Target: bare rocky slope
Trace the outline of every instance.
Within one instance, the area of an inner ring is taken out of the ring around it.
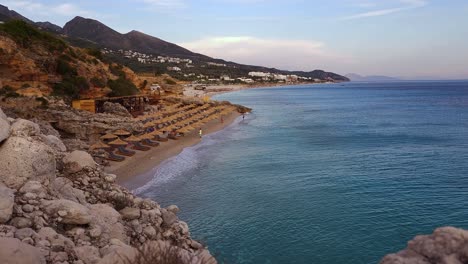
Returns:
[[[68,152],[57,132],[49,128],[50,134],[44,134],[38,124],[21,118],[9,118],[0,110],[0,188],[0,262],[12,264],[33,264],[57,263],[90,264],[137,263],[143,254],[150,252],[161,257],[169,250],[179,263],[216,263],[216,261],[202,245],[191,238],[187,224],[179,219],[176,215],[179,210],[175,205],[163,209],[154,201],[137,197],[124,188],[114,183],[116,176],[104,172],[88,153],[81,151]]]

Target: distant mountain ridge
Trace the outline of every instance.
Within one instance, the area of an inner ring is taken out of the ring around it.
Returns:
[[[126,34],[122,34],[116,31],[102,23],[96,20],[95,20],[78,16],[66,23],[63,29],[63,33],[71,37],[85,39],[106,47],[116,50],[122,49],[125,50],[135,50],[143,53],[160,54],[170,56],[197,59],[212,59],[207,56],[195,53],[188,50],[177,45],[143,33],[134,30]]]
[[[386,76],[375,75],[371,76],[362,76],[358,74],[350,73],[351,74],[346,74],[345,76],[352,81],[367,82],[374,82],[393,81],[400,81],[400,79],[392,77]]]
[[[107,48],[115,50],[131,50],[143,53],[188,59],[201,62],[214,62],[228,65],[244,75],[250,71],[260,71],[281,74],[293,74],[301,76],[325,80],[342,81],[350,81],[347,77],[331,72],[327,72],[322,70],[304,71],[289,71],[266,67],[240,64],[210,57],[205,55],[193,52],[177,45],[135,30],[129,32],[125,34],[120,33],[97,20],[77,16],[65,24],[63,28],[49,22],[34,22],[12,10],[9,10],[6,6],[0,5],[0,21],[6,21],[15,19],[19,19],[35,25],[40,28],[47,31],[65,36],[69,42],[78,47],[88,47],[92,46],[100,48]]]

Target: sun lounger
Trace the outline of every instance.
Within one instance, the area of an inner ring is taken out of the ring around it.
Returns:
[[[168,138],[163,136],[157,136],[156,140],[162,142],[167,142],[168,140]]]
[[[159,143],[151,140],[149,139],[143,139],[142,142],[143,145],[152,146],[150,147],[155,147],[159,146]]]
[[[105,159],[112,161],[121,162],[125,160],[125,157],[120,156],[115,154],[111,151],[110,152],[109,150],[107,158],[106,156]]]
[[[132,149],[133,149],[141,151],[146,151],[150,150],[150,148],[146,146],[141,145],[141,143],[137,142],[132,143],[133,145]]]
[[[127,156],[132,156],[136,154],[136,152],[131,150],[129,150],[122,146],[120,146],[116,152],[116,154]]]

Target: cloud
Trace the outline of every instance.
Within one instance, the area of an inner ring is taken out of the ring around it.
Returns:
[[[422,7],[428,4],[427,1],[423,0],[401,0],[397,1],[401,4],[401,6],[393,8],[389,8],[381,9],[360,13],[342,18],[342,20],[348,20],[364,18],[380,16],[387,15],[413,9]]]
[[[88,16],[93,15],[93,13],[85,10],[74,4],[70,3],[64,3],[57,5],[47,5],[36,1],[24,0],[5,0],[1,2],[11,9],[15,10],[21,13],[30,14],[38,14],[42,16],[51,17],[58,15],[59,16],[75,16],[79,15],[84,16]]]
[[[318,68],[324,68],[331,67],[339,62],[343,62],[344,58],[328,51],[324,43],[319,41],[291,40],[265,39],[247,36],[225,36],[223,37],[212,37],[184,43],[178,43],[183,47],[187,48],[195,52],[201,53],[215,58],[219,58],[245,64],[257,65],[292,70],[304,70],[308,71]]]
[[[160,10],[163,9],[167,10],[168,9],[176,9],[183,8],[187,6],[186,2],[183,0],[140,0],[143,2],[149,5],[150,6]]]

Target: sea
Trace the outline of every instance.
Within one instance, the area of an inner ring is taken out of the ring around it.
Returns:
[[[417,82],[367,83],[347,83],[252,89],[218,95],[215,99],[226,100],[253,108],[252,113],[238,119],[224,130],[204,137],[201,143],[164,162],[154,170],[154,179],[134,191],[138,194],[155,199],[164,206],[175,204],[180,208],[179,218],[189,224],[192,237],[204,243],[220,263],[258,263],[359,264],[378,263],[386,254],[402,250],[413,237],[420,234],[431,234],[437,227],[452,226],[468,229],[468,81],[422,81]]]

